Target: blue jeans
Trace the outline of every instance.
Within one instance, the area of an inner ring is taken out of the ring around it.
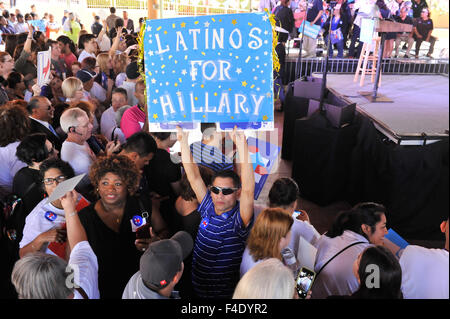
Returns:
[[[329,58],[333,58],[333,47],[335,44],[338,50],[337,58],[343,58],[344,42],[344,40],[342,40],[333,45],[330,40],[328,51],[329,53]],[[325,39],[325,42],[328,46],[328,35]]]

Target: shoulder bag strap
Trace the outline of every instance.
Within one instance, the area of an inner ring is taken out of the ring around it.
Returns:
[[[144,206],[144,205],[140,197],[141,196],[137,197],[138,202],[140,207],[141,212],[141,216],[147,219],[147,222],[151,223],[151,210],[149,213],[148,211]]]
[[[325,267],[326,266],[335,258],[349,248],[355,245],[360,244],[367,243],[365,242],[359,241],[361,242],[355,242],[347,246],[340,251],[336,254],[324,264],[316,274],[316,278],[318,277],[321,272]]]
[[[75,288],[75,290],[77,290],[79,294],[84,298],[82,299],[89,299],[88,295],[86,293],[83,288],[79,287],[80,288]]]

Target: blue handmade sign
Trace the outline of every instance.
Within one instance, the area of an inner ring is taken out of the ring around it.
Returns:
[[[46,25],[44,21],[42,20],[30,20],[27,22],[35,28],[35,31],[39,31],[44,32],[46,31]]]
[[[147,87],[148,118],[150,123],[174,123],[213,122],[224,123],[273,122],[273,76],[272,47],[272,27],[267,12],[253,13],[147,20],[144,38],[144,48],[145,72]]]

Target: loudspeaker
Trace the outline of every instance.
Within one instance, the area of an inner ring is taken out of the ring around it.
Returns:
[[[349,104],[344,106],[339,106],[327,103],[324,103],[325,115],[328,120],[333,127],[337,128],[341,128],[351,124],[354,118],[356,107],[356,103]],[[308,116],[312,116],[311,115],[319,110],[320,101],[310,99],[309,102],[308,112]]]
[[[309,102],[308,98],[300,97],[295,97],[293,93],[295,84],[291,82],[288,87],[283,109],[284,109],[283,136],[282,141],[281,158],[285,160],[291,160],[292,158],[294,136],[295,120],[301,118],[306,117],[308,112],[308,108]]]
[[[313,99],[320,100],[321,87],[322,83],[322,79],[319,78],[307,77],[307,81],[298,80],[294,81],[294,90],[293,92],[295,97],[300,97],[309,99]]]

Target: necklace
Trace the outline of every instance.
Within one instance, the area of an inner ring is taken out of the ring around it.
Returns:
[[[100,204],[101,205],[99,205],[101,209],[100,210],[102,211],[102,215],[111,220],[112,218],[113,223],[118,224],[120,224],[123,216],[122,214],[118,215],[113,213],[106,210],[102,202],[100,201],[99,200]]]

